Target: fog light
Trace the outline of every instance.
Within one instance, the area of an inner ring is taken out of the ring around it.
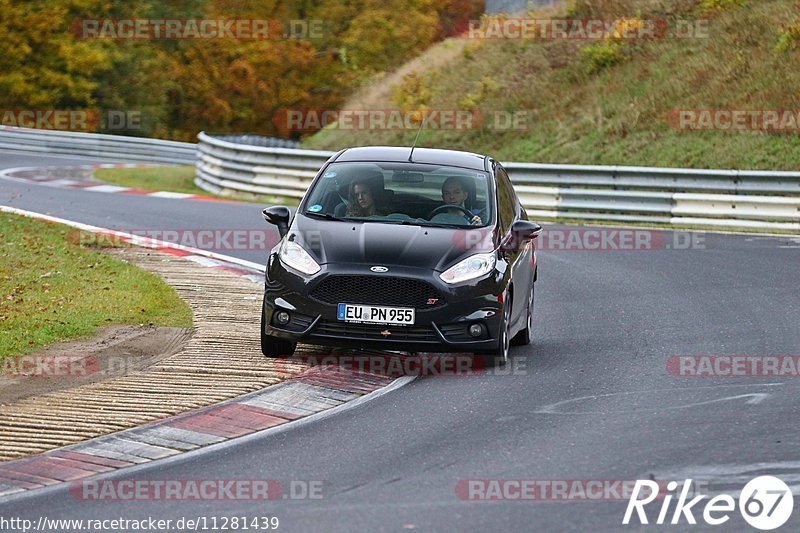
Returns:
[[[469,334],[473,337],[480,337],[483,333],[484,329],[481,323],[472,323],[474,324],[470,325],[468,330]]]
[[[290,320],[290,316],[288,312],[284,311],[278,311],[275,316],[275,320],[278,324],[283,325],[287,324]]]

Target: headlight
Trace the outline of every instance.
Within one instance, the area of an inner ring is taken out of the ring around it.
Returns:
[[[496,262],[495,254],[493,252],[473,255],[459,262],[440,275],[440,277],[445,283],[454,284],[481,277],[489,273],[495,268]]]
[[[308,275],[313,275],[317,273],[321,270],[320,265],[298,244],[288,240],[284,240],[279,253],[280,260],[291,268]]]

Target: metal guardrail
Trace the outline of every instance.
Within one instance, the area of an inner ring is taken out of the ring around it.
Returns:
[[[800,172],[780,172],[603,166],[558,165],[508,162],[504,164],[523,204],[533,219],[567,219],[668,224],[678,227],[700,226],[800,231]],[[196,185],[211,192],[223,193],[232,191],[300,198],[319,169],[334,152],[269,148],[235,143],[200,132],[199,136]]]
[[[226,141],[230,143],[271,148],[296,148],[300,145],[298,141],[288,139],[266,136],[255,134],[207,134],[212,138]]]
[[[110,161],[176,164],[193,164],[196,159],[196,145],[191,143],[125,136],[35,129],[0,126],[0,150],[59,155],[64,155],[105,159]]]
[[[319,169],[334,152],[328,152],[259,146],[232,142],[225,137],[215,137],[202,132],[198,136],[198,145],[197,176],[194,181],[198,186],[212,193],[223,194],[231,192],[301,198]]]
[[[800,172],[781,172],[601,166],[560,165],[504,162],[523,204],[533,219],[566,219],[669,224],[677,227],[700,226],[800,231]],[[302,197],[317,171],[334,152],[303,150],[273,145],[294,146],[291,141],[248,135],[210,135],[201,131],[197,144],[133,137],[30,129],[0,126],[0,150],[99,158],[111,161],[180,164],[195,163],[197,170],[195,183],[205,190],[220,194],[241,193],[298,198]]]

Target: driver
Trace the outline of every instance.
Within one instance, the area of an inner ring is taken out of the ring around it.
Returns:
[[[477,215],[478,210],[468,209],[465,204],[469,199],[468,190],[464,183],[463,178],[459,176],[449,176],[442,185],[442,197],[445,204],[459,206],[469,211],[474,215],[470,218],[466,217],[464,212],[460,210],[452,208],[447,210],[446,212],[457,215],[463,216],[468,219],[471,225],[480,225],[483,223],[480,216]]]

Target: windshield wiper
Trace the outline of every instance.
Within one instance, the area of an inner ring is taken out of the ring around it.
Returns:
[[[463,225],[442,223],[433,223],[429,221],[411,220],[403,220],[398,222],[401,225],[413,225],[423,227],[435,227],[458,228],[463,228],[468,227]]]
[[[449,228],[464,229],[468,229],[471,227],[468,225],[455,224],[441,223],[430,223],[428,224],[424,224],[425,227],[434,227]]]
[[[372,222],[376,222],[388,224],[399,225],[406,225],[421,226],[425,225],[423,221],[418,220],[420,219],[380,219],[376,220],[369,220]]]
[[[306,216],[321,218],[328,220],[344,221],[347,219],[337,217],[327,213],[315,212],[308,212],[308,211],[303,214]]]

